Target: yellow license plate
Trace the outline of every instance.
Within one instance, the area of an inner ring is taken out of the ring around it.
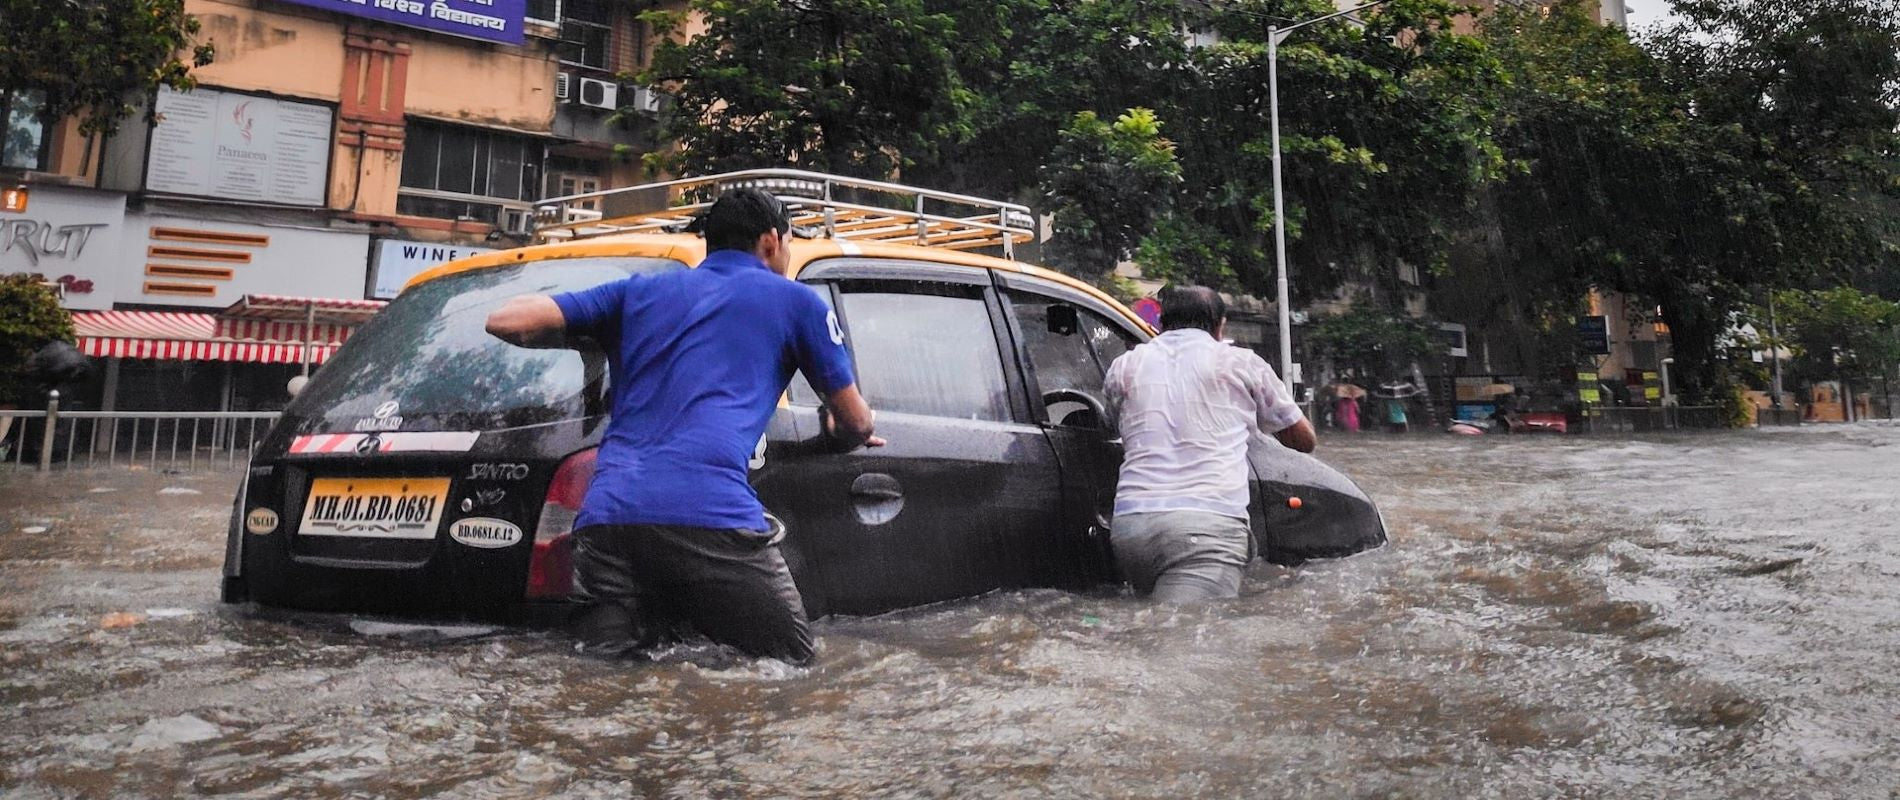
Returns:
[[[317,478],[312,483],[298,532],[302,535],[339,536],[373,538],[434,539],[450,484],[450,478]]]

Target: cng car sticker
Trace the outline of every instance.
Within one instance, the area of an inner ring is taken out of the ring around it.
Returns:
[[[309,535],[374,538],[434,539],[451,480],[446,477],[424,478],[343,478],[325,477],[312,480],[298,535]]]
[[[279,516],[274,510],[264,507],[259,507],[251,510],[245,517],[246,530],[253,534],[268,534],[274,532],[279,524]]]
[[[437,432],[395,432],[375,434],[354,433],[302,435],[293,440],[288,452],[294,454],[418,452],[468,452],[479,437],[479,432],[441,431]],[[359,449],[372,440],[377,443],[367,451]]]
[[[450,526],[450,536],[457,542],[473,547],[489,549],[507,547],[515,544],[522,540],[523,532],[518,526],[504,520],[485,517],[473,517],[458,520]]]

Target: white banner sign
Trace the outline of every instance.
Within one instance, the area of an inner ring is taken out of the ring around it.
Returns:
[[[202,88],[183,93],[161,87],[154,107],[160,118],[152,134],[145,186],[152,191],[304,206],[323,206],[326,198],[333,113],[327,106],[237,94]]]
[[[378,241],[374,266],[374,281],[370,297],[377,299],[393,299],[411,278],[429,269],[454,260],[492,251],[494,248],[440,244],[388,239]]]
[[[114,301],[114,280],[124,226],[125,197],[121,194],[43,185],[27,187],[24,209],[16,213],[0,213],[0,274],[33,273],[61,286],[65,306],[74,309],[111,309]]]
[[[128,256],[116,268],[122,277],[116,300],[159,305],[211,307],[229,306],[248,293],[320,298],[359,299],[367,278],[368,235],[356,232],[273,226],[169,216],[134,211],[127,214],[123,247]],[[194,240],[179,252],[179,235]],[[152,247],[174,251],[148,256]]]

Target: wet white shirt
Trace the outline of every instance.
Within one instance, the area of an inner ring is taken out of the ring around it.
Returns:
[[[1206,511],[1247,520],[1249,466],[1246,456],[1250,439],[1257,433],[1273,434],[1300,422],[1304,416],[1272,369],[1254,352],[1220,342],[1204,331],[1189,328],[1169,331],[1117,358],[1107,373],[1105,390],[1109,414],[1123,438],[1126,452],[1120,472],[1114,514],[1183,510]]]

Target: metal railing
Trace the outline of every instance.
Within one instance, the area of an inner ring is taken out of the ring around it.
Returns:
[[[45,410],[0,410],[0,462],[18,468],[33,466],[42,471],[107,466],[141,466],[151,469],[184,470],[235,466],[244,462],[278,417],[280,412],[195,412],[59,411],[57,393],[53,393]]]

